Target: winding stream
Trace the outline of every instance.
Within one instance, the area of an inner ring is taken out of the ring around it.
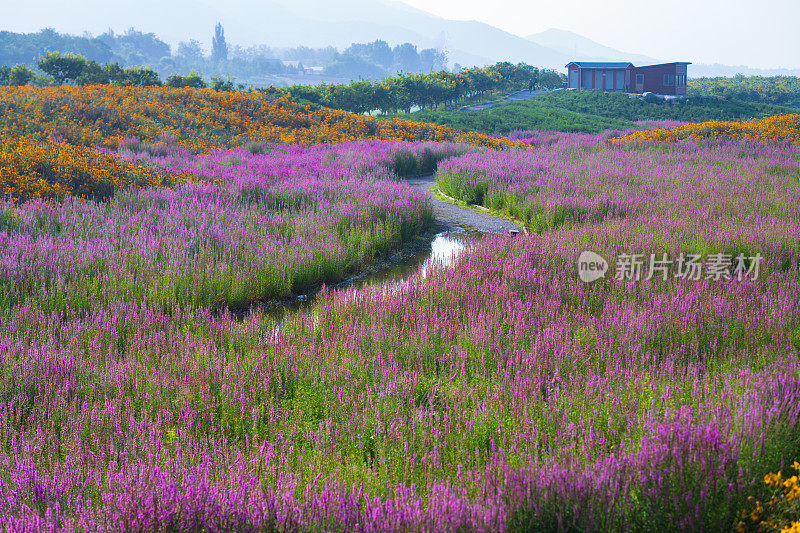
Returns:
[[[405,246],[394,254],[367,267],[358,274],[340,282],[327,285],[328,289],[340,289],[352,287],[358,289],[369,284],[381,284],[389,287],[402,284],[419,271],[422,278],[433,264],[452,265],[463,251],[468,243],[487,233],[507,234],[520,229],[514,222],[491,215],[444,202],[432,196],[432,189],[436,186],[433,175],[407,180],[410,186],[428,195],[431,199],[436,220],[435,229],[415,241]],[[287,312],[296,310],[312,301],[323,287],[319,286],[313,290],[290,300],[266,302],[256,306],[275,318],[280,318]],[[249,313],[249,309],[232,311],[235,316],[242,317]]]

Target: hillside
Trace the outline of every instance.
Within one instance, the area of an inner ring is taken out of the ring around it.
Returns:
[[[311,107],[256,92],[222,92],[206,89],[96,85],[87,87],[0,87],[0,195],[21,198],[73,194],[89,197],[107,197],[117,190],[135,186],[167,184],[194,179],[182,172],[159,173],[136,160],[120,161],[105,152],[135,148],[154,154],[174,156],[179,153],[202,153],[254,143],[284,143],[307,145],[373,140],[394,141],[452,141],[498,148],[522,145],[509,140],[398,119],[383,121],[345,111]]]
[[[249,141],[302,144],[325,143],[372,139],[387,140],[428,140],[464,142],[495,147],[509,146],[510,141],[400,119],[385,121],[344,111],[311,107],[258,92],[221,92],[208,89],[157,87],[126,87],[97,85],[85,87],[0,87],[0,132],[16,135],[24,135],[42,140],[55,137],[74,146],[117,148],[123,139],[135,137],[148,142],[157,142],[165,133],[175,138],[182,145],[196,152],[241,145]]]
[[[421,122],[427,122],[467,131],[474,131],[489,135],[507,135],[513,132],[529,130],[595,133],[609,129],[632,127],[632,122],[572,111],[552,106],[533,105],[529,102],[514,102],[478,111],[462,111],[426,110],[402,116]]]
[[[506,135],[514,131],[531,130],[595,133],[608,129],[633,127],[636,120],[661,120],[691,122],[699,122],[711,120],[736,120],[790,113],[792,108],[711,97],[690,98],[675,103],[658,99],[650,101],[629,97],[625,94],[583,90],[579,91],[555,91],[525,101],[510,103],[479,111],[457,111],[427,110],[401,116],[410,120],[433,123],[469,131],[474,131],[490,135]]]
[[[526,36],[526,39],[559,52],[571,58],[570,60],[599,61],[630,61],[637,65],[659,63],[664,61],[649,56],[618,50],[573,32],[554,28]]]
[[[583,90],[579,91],[555,91],[529,101],[530,106],[555,107],[580,113],[589,113],[605,117],[626,120],[675,120],[689,122],[696,122],[712,120],[733,120],[767,116],[793,112],[789,108],[759,103],[754,103],[710,97],[690,98],[672,101],[665,101],[660,99],[646,100],[630,97],[626,94],[618,92],[611,93],[598,90]]]
[[[800,76],[735,76],[731,78],[725,77],[710,77],[689,80],[688,90],[690,94],[716,96],[750,102],[776,104],[800,109]]]

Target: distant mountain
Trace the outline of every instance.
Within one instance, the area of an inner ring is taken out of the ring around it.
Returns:
[[[13,3],[3,8],[0,31],[34,32],[46,27],[77,35],[87,32],[97,35],[111,28],[118,32],[134,27],[145,32],[152,32],[174,46],[181,41],[197,39],[208,48],[216,21],[223,23],[228,43],[243,45],[263,44],[272,47],[308,46],[315,47],[333,46],[342,49],[355,42],[369,42],[380,38],[393,45],[409,41],[421,48],[447,49],[451,66],[458,62],[461,66],[484,65],[500,61],[523,62],[562,71],[567,62],[574,60],[630,61],[637,65],[663,62],[658,59],[617,50],[566,30],[552,29],[523,38],[478,21],[456,21],[439,17],[394,0],[210,0],[82,0],[79,10],[73,3],[60,0],[29,0]],[[793,73],[798,71],[770,71],[720,65],[691,65],[689,76],[746,74]],[[686,60],[681,57],[664,60]]]
[[[665,62],[686,60],[686,58],[676,58],[658,59],[643,55],[625,52],[604,45],[583,36],[570,31],[552,28],[545,31],[527,36],[526,39],[570,57],[569,61],[629,61],[638,66]],[[760,69],[741,65],[739,66],[716,64],[692,64],[688,70],[689,77],[729,77],[741,74],[748,76],[774,76],[778,75],[793,76],[800,76],[800,69]]]
[[[332,2],[321,0],[171,0],[167,2],[159,0],[84,0],[79,10],[61,0],[30,0],[13,4],[4,9],[0,30],[35,31],[44,27],[54,27],[57,31],[80,34],[86,31],[97,35],[110,27],[118,32],[133,26],[142,31],[153,32],[173,45],[183,40],[197,39],[208,47],[215,22],[221,21],[231,44],[263,44],[273,47],[282,47],[302,45],[317,47],[330,45],[343,48],[354,42],[367,42],[380,38],[392,44],[411,42],[422,48],[448,48],[451,64],[459,63],[465,66],[480,65],[506,60],[562,69],[568,57],[560,52],[480,22],[448,20],[391,0],[339,0]]]
[[[742,65],[738,66],[724,65],[723,64],[694,64],[689,67],[689,77],[730,77],[738,75],[753,76],[800,76],[800,69],[764,69],[754,68]]]
[[[561,53],[570,57],[569,61],[629,61],[636,65],[657,64],[665,61],[643,55],[625,52],[606,46],[583,36],[570,31],[552,28],[545,31],[527,36],[526,39]],[[680,58],[670,58],[671,61],[683,60]]]

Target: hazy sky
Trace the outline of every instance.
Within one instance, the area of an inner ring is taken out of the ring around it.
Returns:
[[[505,0],[403,0],[408,4],[446,18],[482,21],[523,37],[553,27],[573,31],[606,45],[626,51],[667,59],[691,58],[695,62],[746,65],[765,68],[787,67],[800,69],[800,0],[671,0],[663,2],[652,0],[535,0],[528,1]]]
[[[551,28],[569,30],[629,54],[640,54],[660,59],[757,67],[800,69],[800,0],[508,0],[402,0],[407,4],[447,19],[478,20],[523,37]],[[316,43],[344,46],[368,33],[389,40],[421,38],[430,41],[441,31],[417,18],[398,14],[397,6],[389,6],[378,0],[0,0],[0,30],[35,31],[46,26],[77,34],[87,30],[96,34],[110,27],[120,32],[132,25],[142,30],[154,32],[172,44],[191,38],[200,38],[207,44],[215,21],[224,21],[231,42],[239,44],[261,43],[276,46]],[[338,27],[337,16],[343,21],[369,20],[370,27],[356,26]],[[314,20],[328,25],[316,33],[307,29]],[[474,55],[480,52],[481,44],[473,41],[468,51]],[[402,30],[396,39],[391,35],[398,27]],[[378,33],[364,32],[372,27]],[[432,42],[417,42],[429,47]]]

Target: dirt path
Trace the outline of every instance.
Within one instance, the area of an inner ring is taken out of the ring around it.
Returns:
[[[435,187],[435,180],[433,175],[407,180],[410,186],[419,191],[431,196],[434,212],[437,221],[444,229],[453,230],[460,228],[488,233],[500,233],[507,234],[513,230],[522,232],[520,226],[512,221],[470,209],[464,208],[439,200],[431,195],[431,189]]]
[[[530,92],[526,90],[510,94],[510,95],[501,101],[483,104],[478,104],[462,108],[462,110],[473,111],[477,111],[491,108],[510,102],[525,100],[549,92],[547,91],[539,90]]]

